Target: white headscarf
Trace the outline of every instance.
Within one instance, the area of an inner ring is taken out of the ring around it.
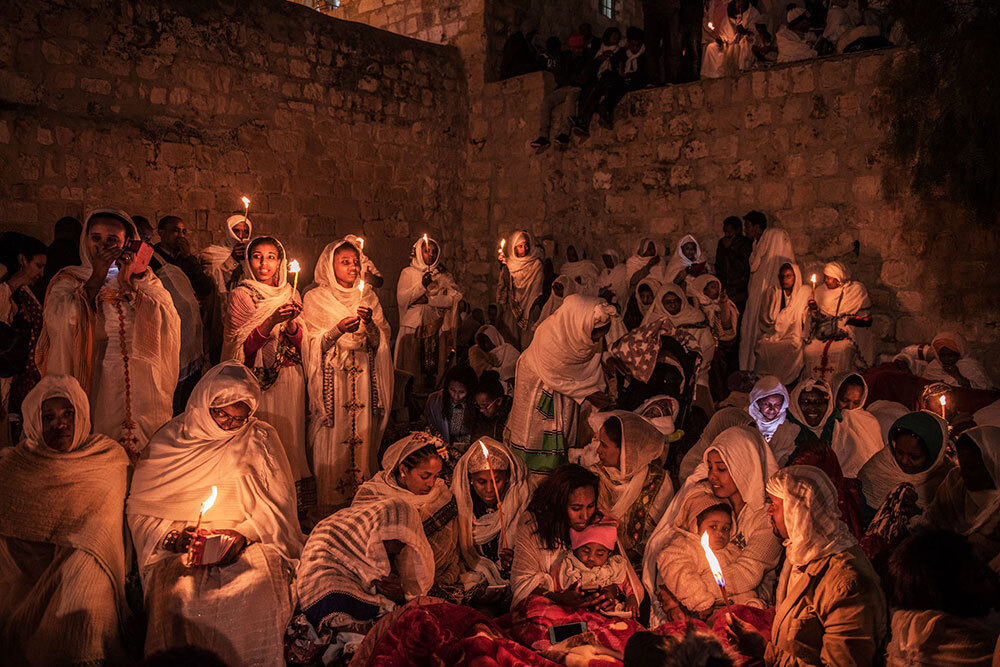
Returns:
[[[652,239],[643,237],[639,242],[633,254],[626,259],[626,284],[630,284],[633,276],[639,271],[648,265],[653,258],[659,254],[656,244]],[[650,247],[653,249],[653,254],[649,256],[644,256],[641,254]]]
[[[260,390],[255,377],[242,363],[227,361],[213,367],[195,386],[185,411],[154,434],[136,466],[127,507],[128,514],[144,515],[172,521],[191,521],[196,518],[199,506],[210,494],[212,486],[218,486],[217,502],[203,515],[203,524],[210,527],[213,522],[238,525],[247,537],[274,545],[290,560],[298,557],[303,541],[298,525],[294,480],[282,445],[273,427],[252,417],[260,401]],[[234,430],[224,430],[213,419],[209,409],[232,405],[241,401],[250,407],[250,416],[244,425]]]
[[[676,279],[678,273],[682,270],[694,265],[705,262],[705,258],[700,244],[693,235],[687,234],[681,238],[677,245],[674,255],[671,258],[666,269],[666,277],[667,281],[672,282]],[[682,247],[688,243],[694,243],[696,246],[696,256],[694,260],[689,259],[682,251]]]
[[[855,409],[864,409],[869,393],[869,388],[862,374],[854,371],[847,371],[836,374],[833,378],[832,387],[833,390],[832,395],[835,403],[844,383],[850,378],[855,377],[859,379],[863,389],[860,407]]]
[[[761,336],[761,340],[781,340],[787,337],[791,336],[801,339],[804,333],[808,303],[811,296],[811,286],[807,287],[802,278],[799,266],[794,261],[787,261],[779,265],[772,276],[763,276],[768,281],[767,291],[770,295],[770,310],[767,314],[767,320],[774,323],[773,330]],[[785,263],[791,266],[794,276],[794,283],[790,297],[786,296],[780,282],[779,272]],[[781,307],[783,296],[785,307]]]
[[[508,471],[508,482],[501,501],[504,527],[508,542],[508,548],[513,548],[516,536],[516,528],[534,489],[529,477],[527,468],[521,458],[513,455],[505,445],[489,437],[484,437],[471,444],[455,466],[451,488],[458,507],[459,547],[463,559],[468,567],[480,572],[490,584],[498,584],[504,581],[495,564],[488,559],[480,557],[475,546],[493,541],[501,531],[500,511],[491,511],[476,518],[473,509],[473,491],[469,477],[471,474],[488,470],[487,460],[482,452],[481,443],[486,446],[493,472]]]
[[[491,360],[493,367],[499,374],[502,381],[506,381],[514,377],[517,363],[521,353],[512,345],[508,343],[494,326],[486,324],[480,327],[476,332],[477,348],[479,335],[485,335],[495,347],[489,353],[484,352]]]
[[[765,296],[774,281],[781,266],[785,263],[794,263],[795,259],[794,250],[789,235],[785,230],[770,227],[765,230],[755,245],[750,258],[751,277],[748,287],[749,297],[742,317],[740,347],[740,368],[753,368],[755,363],[755,352],[757,340],[760,334],[760,312],[764,303]]]
[[[615,309],[602,299],[575,294],[566,297],[561,307],[538,328],[530,345],[521,356],[521,363],[528,364],[546,387],[581,402],[589,395],[605,388],[605,383],[601,362],[602,340],[592,341],[593,330],[610,322]]]
[[[598,463],[590,467],[601,479],[601,500],[614,517],[621,522],[626,519],[629,510],[638,498],[646,482],[648,466],[659,458],[663,453],[665,444],[663,435],[643,417],[633,413],[622,411],[598,413],[593,417],[601,420],[595,430],[599,430],[607,420],[618,419],[621,423],[622,438],[620,459],[618,467],[608,468]],[[670,485],[670,479],[666,476],[664,483]]]
[[[566,296],[581,292],[581,286],[568,276],[560,275],[553,282],[554,287],[557,283],[563,287],[563,296],[558,296],[553,289],[541,310],[539,317],[534,326],[536,328],[546,319],[561,306]]]
[[[828,420],[835,410],[835,400],[831,388],[825,381],[813,378],[809,378],[800,382],[794,389],[789,397],[788,412],[805,428],[818,438],[820,437]],[[828,403],[822,418],[816,426],[810,426],[806,420],[799,404],[799,398],[803,392],[814,389],[821,391],[827,395]]]
[[[440,244],[434,239],[425,234],[412,245],[410,268],[411,267],[418,270],[421,274],[434,271],[440,263],[442,254]],[[436,246],[438,252],[433,263],[428,265],[423,258],[423,250],[426,245],[431,245]]]
[[[452,499],[452,493],[442,477],[438,476],[430,492],[422,495],[415,494],[399,483],[398,475],[400,463],[411,454],[428,445],[433,445],[443,460],[448,459],[441,439],[427,432],[413,432],[389,446],[382,458],[382,469],[371,479],[363,483],[352,501],[352,505],[362,504],[386,498],[400,498],[422,512],[422,516],[430,515],[438,508]]]
[[[841,518],[836,488],[824,472],[813,466],[792,465],[779,471],[768,480],[766,488],[767,493],[782,500],[784,521],[789,536],[784,542],[786,558],[792,565],[802,567],[815,560],[843,552],[857,545],[857,541]]]
[[[671,281],[663,284],[655,295],[653,303],[644,316],[643,326],[656,321],[665,319],[669,321],[676,327],[687,325],[707,324],[706,317],[704,313],[690,304],[683,288]],[[681,306],[677,314],[669,313],[663,303],[663,299],[669,292],[680,298]]]
[[[897,426],[908,429],[908,423],[916,419],[932,425],[939,436],[939,442],[936,455],[926,470],[912,474],[904,472],[900,467],[893,454],[894,442],[887,434],[887,444],[862,467],[858,475],[866,501],[871,507],[879,508],[888,496],[899,484],[906,483],[912,484],[918,496],[917,505],[923,509],[931,502],[938,487],[953,466],[947,456],[947,444],[949,439],[948,424],[938,416],[927,411],[907,413],[894,421],[888,432]],[[919,433],[923,441],[927,436],[923,433]],[[929,449],[932,444],[924,442]]]
[[[375,276],[381,277],[381,274],[370,258],[364,253],[364,239],[354,234],[348,234],[343,238],[348,242],[355,246],[358,250],[360,258],[361,270],[362,278],[366,273],[370,273]]]
[[[88,210],[85,214],[83,229],[79,241],[79,249],[80,265],[66,266],[58,272],[69,274],[81,281],[87,281],[93,270],[88,231],[93,219],[98,216],[106,216],[118,219],[125,231],[125,243],[139,238],[136,227],[131,217],[123,210],[111,207],[102,207]],[[116,265],[112,264],[112,268],[117,270]],[[153,271],[149,271],[147,275],[151,275]]]
[[[574,262],[567,260],[559,269],[560,274],[577,283],[578,292],[590,294],[596,296],[600,273],[594,262],[587,258],[585,250],[580,245],[570,244],[565,248],[568,254],[568,248],[572,247],[577,250],[578,260]]]
[[[611,269],[603,268],[598,281],[598,288],[608,288],[615,294],[619,310],[624,313],[628,296],[628,276],[626,266],[622,262],[621,257],[617,250],[607,247],[602,254],[602,266],[604,256],[611,256],[614,265]]]
[[[751,391],[749,397],[750,404],[747,410],[756,423],[765,440],[770,443],[772,437],[779,426],[785,422],[790,400],[787,390],[781,382],[775,376],[764,376],[757,381]],[[783,404],[778,416],[770,421],[765,418],[757,404],[757,400],[780,394],[783,398]]]
[[[243,343],[259,325],[263,323],[277,308],[296,299],[297,295],[291,284],[287,282],[288,262],[283,245],[272,237],[258,237],[248,244],[246,256],[243,261],[243,277],[239,284],[264,297],[255,306],[252,313],[240,313],[243,324],[238,330],[226,332],[226,336],[224,358],[243,361]],[[279,251],[278,267],[270,284],[257,280],[250,263],[250,250],[253,244],[263,239],[268,243],[273,243]],[[234,301],[230,299],[229,309],[235,308]],[[234,317],[232,312],[227,318],[227,323]],[[277,326],[271,336],[278,336]]]
[[[865,317],[870,315],[871,304],[867,290],[861,282],[849,280],[849,273],[842,262],[831,262],[824,267],[823,274],[837,279],[841,283],[839,287],[831,289],[824,284],[819,285],[815,291],[815,299],[820,311],[824,315],[838,318],[839,324],[844,328],[847,320],[853,317]],[[872,335],[870,329],[846,326],[847,331],[855,342],[862,359],[866,363],[873,363]]]
[[[638,282],[634,290],[635,301],[640,313],[645,317],[655,302],[657,293],[659,293],[662,286],[660,281],[650,277],[646,277]],[[648,287],[651,291],[653,296],[653,302],[648,306],[643,304],[639,294],[639,289],[644,286]]]
[[[675,432],[674,415],[678,414],[680,404],[676,398],[665,395],[656,395],[643,402],[634,412],[642,417],[656,428],[662,435],[667,436]]]
[[[989,501],[984,505],[970,522],[970,527],[965,532],[966,536],[976,532],[991,520],[995,520],[1000,509],[1000,427],[990,426],[978,426],[964,432],[961,436],[970,438],[976,445],[980,452],[985,467],[994,483],[995,487],[989,494]]]
[[[209,245],[201,251],[200,256],[206,266],[207,272],[214,278],[219,294],[224,294],[228,291],[222,268],[225,263],[232,255],[233,248],[244,241],[237,236],[233,230],[237,224],[246,223],[249,229],[247,240],[252,237],[253,225],[249,218],[241,214],[228,216],[226,223],[226,236],[223,240],[222,245]]]

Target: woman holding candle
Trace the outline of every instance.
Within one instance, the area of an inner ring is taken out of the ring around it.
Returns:
[[[284,447],[296,484],[310,476],[305,447],[306,394],[301,352],[303,332],[299,316],[302,309],[301,298],[287,279],[288,263],[282,243],[272,237],[258,237],[249,244],[243,264],[243,279],[230,293],[226,319],[226,332],[223,358],[243,362],[256,375],[262,394],[255,417],[274,426]]]
[[[441,439],[426,432],[415,431],[390,446],[382,457],[382,470],[358,489],[352,504],[360,505],[388,498],[401,498],[419,511],[426,537],[433,551],[435,567],[434,584],[451,585],[457,583],[460,570],[458,547],[458,512],[456,500],[442,475],[448,454]]]
[[[390,413],[394,378],[390,348],[390,330],[375,292],[365,286],[361,278],[360,247],[346,238],[328,244],[320,256],[316,268],[317,287],[307,292],[302,315],[306,334],[304,351],[311,419],[308,438],[311,445],[319,506],[330,507],[349,502],[360,484],[371,477],[377,469],[377,454]]]
[[[513,557],[518,525],[533,490],[525,464],[501,443],[491,438],[485,437],[474,442],[456,464],[452,480],[452,491],[456,500],[458,512],[458,533],[460,553],[465,565],[475,578],[491,585],[507,584]]]
[[[823,374],[828,377],[837,372],[864,369],[874,363],[871,310],[872,306],[866,287],[856,280],[850,280],[846,267],[840,262],[831,262],[824,267],[822,284],[815,289],[815,294],[807,304],[811,316],[808,327],[808,340],[804,349],[804,363],[807,374]]]
[[[291,588],[295,563],[303,543],[296,516],[294,483],[284,449],[274,428],[253,416],[261,397],[257,379],[243,364],[228,360],[210,370],[193,390],[187,410],[159,430],[136,467],[126,511],[136,550],[149,618],[145,653],[188,644],[212,650],[229,664],[283,664],[282,632],[292,614]],[[201,517],[201,533],[221,533],[235,540],[216,567],[186,564],[197,513],[215,485],[218,499]]]
[[[756,592],[756,597],[770,601],[773,581],[768,577],[780,559],[780,544],[771,531],[764,502],[764,481],[779,469],[773,455],[757,430],[746,426],[734,426],[719,434],[705,453],[702,461],[675,496],[647,544],[644,560],[643,581],[647,590],[653,594],[652,624],[680,617],[677,598],[663,583],[672,564],[661,556],[677,529],[678,518],[693,496],[709,494],[732,507],[734,520],[731,541],[738,548],[739,554],[725,572],[728,593],[733,596]]]
[[[412,248],[410,265],[402,269],[396,290],[400,321],[400,328],[394,350],[395,367],[414,377],[414,391],[423,396],[436,388],[445,372],[456,343],[455,339],[458,321],[458,304],[463,296],[453,278],[441,262],[440,244],[425,234]]]
[[[532,308],[543,292],[544,270],[543,263],[544,253],[540,245],[536,244],[531,234],[523,229],[512,234],[508,243],[502,245],[498,252],[498,260],[501,265],[497,296],[497,302],[502,309],[502,319],[505,336],[520,350],[526,350],[532,338]]]
[[[129,616],[125,598],[126,561],[122,527],[129,461],[119,444],[103,435],[90,432],[90,405],[78,382],[70,376],[47,375],[29,391],[22,404],[24,424],[23,437],[18,446],[5,448],[0,456],[0,616],[0,645],[8,665],[127,663],[121,641]]]
[[[803,343],[808,303],[811,293],[810,288],[803,283],[798,265],[793,262],[784,262],[773,277],[773,281],[765,294],[759,316],[758,337],[755,350],[755,365],[752,369],[757,375],[774,375],[784,384],[793,383],[801,374],[803,366]]]

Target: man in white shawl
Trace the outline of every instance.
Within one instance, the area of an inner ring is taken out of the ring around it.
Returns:
[[[711,269],[705,257],[700,244],[693,235],[687,234],[680,239],[674,254],[670,259],[665,270],[665,282],[672,282],[685,287],[688,277],[699,276]]]
[[[226,221],[226,236],[221,244],[215,244],[205,247],[200,253],[200,259],[205,270],[213,279],[219,294],[225,296],[237,284],[242,276],[241,265],[245,257],[247,244],[251,238],[253,225],[249,218],[239,213],[228,217]]]
[[[804,351],[804,375],[831,378],[833,374],[842,371],[864,369],[873,363],[873,339],[871,331],[871,304],[866,288],[860,282],[850,280],[846,267],[840,262],[830,262],[823,269],[823,283],[816,288],[814,297],[808,302],[811,315],[807,342]]]
[[[602,340],[610,329],[614,308],[601,299],[579,295],[569,295],[555,313],[539,327],[531,344],[518,360],[512,409],[504,435],[504,443],[520,455],[532,473],[547,474],[566,461],[566,450],[576,444],[577,424],[582,404],[587,401],[599,408],[609,402],[604,392],[606,384],[601,362]]]
[[[239,362],[226,361],[211,369],[196,386],[185,412],[159,430],[137,464],[126,509],[137,555],[149,619],[145,648],[146,653],[189,644],[214,651],[229,664],[284,665],[282,635],[293,610],[291,588],[295,564],[304,541],[296,518],[295,489],[287,459],[275,429],[253,416],[260,399],[260,389],[252,372]],[[190,551],[217,533],[233,542],[217,566],[189,565]],[[200,527],[193,548],[194,524]]]
[[[334,640],[339,631],[365,632],[373,621],[409,600],[427,593],[433,583],[434,561],[430,546],[424,536],[419,512],[401,499],[385,498],[375,502],[347,507],[327,517],[316,525],[306,542],[296,573],[295,588],[299,611],[288,629],[294,643],[294,652],[304,657],[313,656]]]
[[[249,244],[243,263],[242,280],[230,291],[226,320],[223,358],[242,362],[253,371],[262,392],[256,414],[257,418],[270,424],[277,431],[292,470],[293,478],[301,489],[300,481],[311,476],[306,453],[306,392],[301,350],[304,336],[300,315],[302,308],[301,297],[288,280],[288,262],[283,245],[274,237],[258,237]]]
[[[823,471],[811,466],[791,466],[778,472],[767,483],[768,510],[775,533],[784,540],[785,560],[778,583],[776,610],[769,643],[747,623],[730,614],[729,633],[741,654],[760,660],[766,665],[872,665],[887,634],[887,606],[878,575],[841,518],[836,488]]]
[[[751,274],[748,289],[748,299],[743,315],[741,326],[740,351],[740,369],[745,370],[755,369],[757,341],[763,333],[761,329],[761,312],[765,306],[765,299],[772,289],[774,279],[782,265],[786,263],[794,263],[795,259],[790,237],[785,230],[772,227],[767,227],[755,243],[750,259]]]
[[[458,320],[458,304],[463,296],[453,278],[441,263],[440,243],[425,234],[411,249],[411,264],[402,270],[397,285],[397,303],[399,310],[399,329],[394,352],[395,368],[411,375],[414,379],[414,392],[425,395],[437,388],[444,373],[450,356],[456,345],[455,339]]]
[[[774,375],[784,384],[793,383],[801,374],[803,366],[803,341],[811,291],[803,282],[798,265],[793,262],[784,262],[772,277],[759,312],[758,337],[755,349],[755,364],[753,370],[759,375]]]
[[[469,572],[461,577],[467,588],[484,581],[489,585],[507,585],[520,518],[534,488],[526,467],[522,460],[501,443],[491,438],[483,437],[472,444],[455,466],[451,488],[458,507],[458,535],[460,555]]]
[[[788,10],[786,15],[787,23],[778,30],[775,37],[778,53],[777,63],[783,63],[809,59],[819,57],[815,47],[817,36],[810,31],[810,16],[806,9],[799,7],[793,7]]]
[[[378,450],[388,420],[393,392],[394,375],[389,345],[391,333],[377,296],[361,279],[360,248],[345,238],[328,244],[320,255],[315,273],[318,286],[306,294],[302,317],[306,329],[305,354],[310,415],[308,435],[313,454],[313,470],[317,483],[318,506],[337,506],[349,502],[359,485],[376,472]]]
[[[705,35],[708,40],[704,47],[701,70],[701,79],[716,78],[735,75],[740,71],[750,69],[756,60],[752,50],[755,38],[757,24],[765,22],[757,8],[746,0],[713,0],[706,17],[707,21]]]
[[[127,616],[125,597],[125,546],[122,519],[127,488],[128,459],[120,446],[102,434],[91,434],[89,401],[75,378],[48,374],[27,395],[22,403],[24,427],[21,443],[0,452],[0,570],[0,641],[5,662],[18,665],[123,663],[122,642]]]
[[[496,300],[502,311],[502,323],[505,337],[520,350],[525,350],[531,341],[533,330],[531,326],[531,310],[543,292],[544,271],[543,262],[544,252],[528,231],[520,230],[512,234],[506,246],[502,246],[498,252],[498,259],[501,264],[501,269]]]
[[[91,399],[93,429],[119,441],[134,461],[154,431],[171,419],[173,398],[179,372],[180,322],[169,293],[150,269],[134,274],[135,253],[131,248],[123,250],[126,242],[139,239],[131,218],[121,210],[106,208],[92,211],[86,216],[85,231],[80,238],[81,265],[63,268],[50,282],[45,301],[43,329],[36,352],[42,374],[72,375]]]
[[[994,384],[979,361],[968,355],[968,344],[962,334],[952,331],[944,331],[938,333],[932,340],[931,345],[935,352],[935,358],[927,364],[921,375],[925,379],[946,383],[953,386],[977,389],[993,389]]]

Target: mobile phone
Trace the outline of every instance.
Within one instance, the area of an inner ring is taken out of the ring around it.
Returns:
[[[153,248],[148,244],[140,240],[130,240],[125,243],[123,247],[122,254],[126,252],[130,252],[134,254],[135,258],[132,265],[132,274],[136,275],[144,273],[148,267],[153,254]]]
[[[588,629],[586,622],[576,622],[567,624],[551,626],[549,629],[549,639],[552,644],[557,644],[579,634],[585,633]]]

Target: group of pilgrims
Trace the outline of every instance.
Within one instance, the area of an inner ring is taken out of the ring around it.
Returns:
[[[382,277],[355,234],[328,243],[315,262],[314,282],[299,292],[281,241],[258,235],[246,214],[228,218],[224,240],[197,255],[213,289],[208,309],[169,260],[133,271],[144,235],[125,211],[104,207],[88,213],[79,242],[79,264],[61,269],[46,288],[30,366],[38,372],[20,404],[20,440],[0,450],[0,650],[14,665],[127,664],[173,655],[177,665],[209,652],[227,665],[344,664],[650,665],[680,646],[721,661],[668,664],[991,664],[1000,628],[995,577],[1000,568],[1000,398],[960,334],[949,331],[879,361],[875,356],[868,291],[836,260],[805,278],[786,232],[748,215],[747,234],[727,223],[715,271],[697,238],[685,234],[666,255],[654,239],[642,238],[627,258],[608,248],[594,264],[579,244],[555,250],[521,229],[500,244],[496,309],[470,309],[434,238],[418,238],[395,287],[399,329],[394,336],[381,304]],[[566,638],[553,631],[583,623]],[[745,276],[732,275],[742,253]]]

